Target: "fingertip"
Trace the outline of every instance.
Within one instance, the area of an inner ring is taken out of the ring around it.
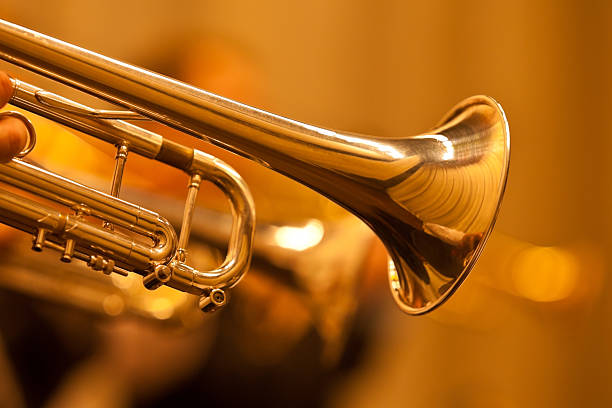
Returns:
[[[25,148],[28,138],[28,131],[24,124],[20,120],[11,117],[0,120],[0,162],[7,162]]]
[[[9,75],[2,71],[0,71],[0,107],[4,106],[8,102],[11,97],[13,93],[14,88],[13,83],[10,78]]]

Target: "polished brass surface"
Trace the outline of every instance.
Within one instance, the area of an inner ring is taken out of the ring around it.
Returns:
[[[452,109],[434,129],[416,136],[375,137],[328,130],[281,117],[230,100],[149,71],[108,58],[4,21],[0,25],[0,58],[129,109],[128,113],[95,110],[16,81],[16,91],[12,103],[119,145],[129,136],[133,151],[175,165],[186,158],[179,158],[180,147],[116,118],[134,118],[134,113],[160,122],[243,155],[309,186],[358,216],[377,234],[390,253],[389,278],[395,301],[406,313],[421,314],[431,310],[447,299],[468,274],[480,254],[495,221],[505,186],[509,162],[509,130],[503,111],[493,99],[483,96],[470,97]],[[149,280],[199,294],[235,284],[241,275],[220,270],[201,274],[164,252],[152,261],[150,249],[142,248],[133,261],[133,270],[147,269]],[[186,169],[205,177],[212,171],[215,182],[228,192],[238,214],[245,214],[246,189],[232,170],[199,152],[193,155],[206,157],[204,169]],[[110,231],[91,228],[96,245],[103,245],[107,237],[120,254],[133,245],[110,237]],[[227,257],[250,247],[250,235],[236,230]],[[59,223],[81,226],[82,222],[71,217],[59,217],[43,229],[57,231]],[[101,195],[110,207],[122,207],[114,197]],[[126,218],[113,213],[109,222],[126,224]],[[85,197],[90,191],[61,180]],[[18,172],[25,165],[13,163],[6,168]],[[172,271],[170,278],[161,269],[167,263]],[[244,218],[233,224],[252,227]],[[164,225],[150,214],[152,225]],[[248,257],[241,256],[242,266],[248,265]],[[121,255],[121,262],[126,263],[126,255]],[[63,227],[60,235],[68,234]]]
[[[11,103],[88,133],[118,146],[117,162],[110,195],[95,190],[34,166],[18,159],[0,165],[0,181],[24,191],[69,208],[68,212],[60,211],[46,203],[0,189],[2,222],[35,235],[33,249],[40,252],[46,247],[62,252],[61,261],[70,262],[73,257],[86,262],[93,269],[108,274],[115,272],[124,275],[131,271],[145,276],[145,286],[152,288],[164,284],[207,298],[213,290],[233,287],[248,270],[254,231],[254,209],[249,191],[239,175],[223,162],[202,152],[167,141],[160,136],[122,121],[83,114],[83,106],[20,81],[12,79],[14,88]],[[187,265],[185,253],[191,222],[190,212],[195,203],[195,191],[190,187],[179,241],[170,223],[158,214],[118,199],[121,178],[128,151],[161,161],[185,171],[194,179],[211,181],[226,193],[235,216],[226,259],[219,267],[210,271],[200,271]],[[169,146],[176,151],[171,160],[161,157],[161,150]],[[162,281],[158,280],[160,267],[167,268],[169,275]],[[47,102],[51,97],[65,104],[60,108]],[[132,233],[114,231],[117,226]]]

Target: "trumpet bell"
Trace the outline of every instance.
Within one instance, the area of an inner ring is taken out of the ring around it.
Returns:
[[[456,105],[431,132],[403,139],[387,139],[386,146],[399,152],[397,161],[389,164],[389,170],[378,182],[385,198],[378,208],[365,209],[361,216],[377,233],[390,254],[389,280],[394,300],[403,311],[410,314],[423,314],[437,307],[447,299],[467,276],[478,258],[495,223],[505,188],[509,165],[509,130],[503,109],[493,99],[485,96],[474,96]]]

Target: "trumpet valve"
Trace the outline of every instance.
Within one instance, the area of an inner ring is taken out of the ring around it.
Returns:
[[[90,257],[88,262],[88,266],[92,268],[93,270],[98,271],[102,271],[106,275],[110,275],[115,269],[115,264],[114,260],[106,259],[105,260],[102,256],[94,255]]]
[[[143,283],[146,288],[150,290],[156,289],[169,281],[172,275],[172,269],[165,265],[159,265],[155,267],[154,271],[147,275],[143,279]]]
[[[104,262],[104,259],[100,256],[94,255],[92,256],[91,256],[88,262],[88,266],[97,271],[102,270]]]
[[[202,311],[206,313],[214,312],[221,308],[227,304],[227,296],[225,292],[221,289],[213,289],[209,295],[204,295],[200,297],[199,302],[199,306]]]
[[[60,259],[62,262],[66,262],[67,263],[71,262],[74,252],[75,244],[75,240],[73,239],[70,239],[66,240],[64,251]]]
[[[40,228],[42,229],[38,229],[37,233],[33,240],[32,250],[36,251],[37,252],[41,252],[44,246],[45,246],[47,230]]]

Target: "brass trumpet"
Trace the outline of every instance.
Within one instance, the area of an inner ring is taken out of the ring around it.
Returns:
[[[126,110],[99,110],[16,80],[10,103],[118,146],[111,194],[102,193],[16,159],[0,167],[0,180],[24,191],[69,207],[69,213],[8,191],[0,193],[0,221],[35,235],[33,249],[49,247],[60,251],[63,262],[76,258],[105,273],[140,273],[148,289],[166,285],[201,296],[202,310],[215,310],[227,302],[227,290],[236,285],[249,266],[254,225],[253,201],[241,177],[223,162],[204,153],[173,142],[124,120],[151,119],[242,155],[314,189],[359,217],[377,234],[389,253],[389,280],[395,301],[405,313],[420,314],[432,310],[449,297],[472,269],[492,229],[505,188],[509,163],[509,130],[503,110],[491,97],[477,96],[466,99],[453,108],[431,131],[416,136],[376,137],[329,130],[287,119],[213,94],[150,71],[135,67],[4,21],[0,20],[0,55],[2,59],[118,105]],[[170,224],[156,213],[118,199],[127,152],[140,154],[183,170],[191,176],[179,239]],[[186,264],[186,251],[196,194],[203,178],[214,183],[228,196],[235,218],[225,263],[213,271],[199,271]],[[34,141],[34,131],[30,126],[30,138]]]

